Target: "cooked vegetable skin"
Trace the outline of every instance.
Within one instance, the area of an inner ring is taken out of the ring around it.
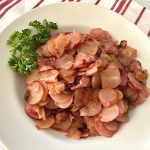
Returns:
[[[41,24],[40,22],[36,20],[29,23],[29,26],[33,27],[36,31],[37,32],[33,34],[32,30],[28,28],[21,31],[22,32],[16,31],[8,38],[7,44],[11,46],[11,52],[10,50],[11,56],[8,62],[9,66],[13,71],[18,73],[22,75],[26,75],[31,73],[32,70],[36,67],[36,63],[34,62],[38,59],[38,55],[35,50],[40,45],[46,43],[50,35],[50,30],[52,29],[56,29],[58,28],[57,24],[52,22],[47,22],[49,21],[45,20]]]
[[[127,41],[123,41],[119,44],[115,41],[114,41],[109,33],[100,28],[96,28],[91,30],[89,34],[85,34],[78,32],[61,33],[51,36],[49,40],[44,44],[35,49],[39,56],[36,62],[36,67],[26,79],[27,87],[27,91],[25,95],[25,110],[28,116],[34,119],[36,123],[36,127],[39,129],[46,129],[53,128],[53,129],[66,132],[68,137],[75,139],[85,138],[91,136],[101,136],[112,137],[119,129],[120,124],[128,122],[129,118],[128,114],[129,108],[136,106],[143,103],[149,95],[149,90],[146,86],[146,82],[148,75],[147,71],[143,69],[140,62],[135,59],[137,55],[137,51],[127,45]]]

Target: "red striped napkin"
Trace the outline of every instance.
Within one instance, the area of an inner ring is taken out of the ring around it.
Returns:
[[[150,37],[150,10],[149,10],[137,3],[133,0],[0,0],[0,31],[1,31],[12,21],[16,18],[28,11],[37,7],[38,7],[52,3],[59,2],[88,2],[96,4],[94,5],[99,5],[105,7],[114,11],[122,15],[129,20],[134,23],[146,34]]]

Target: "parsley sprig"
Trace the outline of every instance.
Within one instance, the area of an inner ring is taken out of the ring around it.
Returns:
[[[18,73],[22,75],[26,75],[30,74],[32,70],[36,67],[35,61],[38,59],[38,55],[36,52],[36,48],[37,48],[42,44],[46,43],[51,34],[51,30],[54,29],[58,29],[57,23],[49,22],[45,19],[42,23],[36,20],[29,23],[29,26],[32,28],[23,29],[20,33],[19,31],[15,31],[12,35],[11,34],[8,40],[7,39],[7,43],[10,47],[11,45],[11,52],[10,50],[11,56],[8,61],[9,66],[13,71]]]

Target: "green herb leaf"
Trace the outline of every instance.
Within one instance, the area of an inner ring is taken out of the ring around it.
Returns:
[[[33,69],[36,67],[36,63],[35,63],[38,58],[38,54],[36,52],[36,48],[40,45],[46,43],[48,39],[51,34],[51,29],[58,29],[57,23],[49,22],[45,19],[42,23],[36,20],[29,23],[29,26],[33,27],[36,32],[33,32],[30,28],[24,29],[20,32],[19,31],[15,31],[12,35],[11,34],[8,40],[7,39],[7,44],[11,46],[11,52],[10,50],[11,56],[8,61],[9,66],[13,71],[18,73],[22,75],[27,75],[31,73],[32,69]]]

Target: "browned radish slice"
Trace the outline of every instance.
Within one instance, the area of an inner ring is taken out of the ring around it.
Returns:
[[[74,81],[75,75],[73,74],[75,74],[74,71],[75,70],[69,69],[60,69],[59,72],[63,79],[69,83],[73,83]]]
[[[128,74],[129,83],[130,81],[134,88],[135,88],[139,90],[143,89],[143,85],[138,81],[137,81],[134,76],[130,71]]]
[[[42,83],[36,82],[34,82],[28,86],[28,90],[30,91],[30,94],[27,100],[28,103],[31,104],[35,104],[39,103],[42,99],[44,94],[44,90],[41,84]]]
[[[39,56],[43,56],[50,57],[51,55],[49,52],[48,48],[48,44],[44,44],[44,45],[39,47],[39,48],[36,49],[36,53],[37,52]]]
[[[52,39],[48,41],[48,47],[49,53],[50,53],[58,58],[59,57],[63,55],[64,51],[68,48],[69,44],[69,38],[64,33],[60,33],[59,36],[58,35],[56,39]]]
[[[101,110],[101,103],[98,101],[100,100],[94,99],[88,101],[87,107],[81,108],[80,111],[80,116],[94,116],[98,114]]]
[[[38,66],[38,70],[41,71],[45,71],[54,69],[52,66],[51,60],[48,58],[44,58],[42,57],[38,59],[36,63]]]
[[[118,122],[114,120],[114,121],[109,122],[105,123],[104,124],[107,129],[113,132],[116,132],[119,128],[119,123]]]
[[[61,57],[56,59],[55,66],[57,68],[70,69],[72,67],[73,63],[73,57],[71,55],[65,54]]]
[[[105,88],[114,88],[118,86],[121,82],[121,78],[119,68],[118,70],[114,69],[104,69],[106,70],[102,71],[100,75],[101,75],[102,87]]]
[[[118,104],[116,104],[112,106],[107,108],[105,107],[102,109],[101,114],[100,120],[104,122],[109,122],[115,119],[119,116],[119,109],[117,105]]]
[[[134,106],[136,106],[143,103],[144,101],[145,103],[146,97],[145,92],[146,91],[143,90],[139,91],[138,96],[136,100],[130,103],[131,104]]]
[[[30,84],[34,82],[35,81],[39,80],[41,76],[41,73],[37,72],[39,71],[35,69],[31,72],[31,74],[27,76],[26,81],[27,84]]]
[[[104,122],[100,121],[101,120],[96,120],[94,124],[94,126],[99,135],[108,137],[112,137],[112,136],[115,132],[112,131],[107,129]]]
[[[87,106],[88,100],[88,91],[84,88],[79,88],[75,90],[74,95],[74,105],[76,109],[79,109],[85,106],[86,104]]]
[[[69,115],[65,120],[60,121],[59,123],[55,122],[53,126],[54,129],[66,132],[71,125],[72,121],[72,119]]]
[[[47,104],[45,106],[46,108],[51,109],[57,109],[58,107],[57,105],[56,107],[54,100],[53,102],[52,97],[51,99],[49,95],[48,98],[49,99]]]
[[[72,95],[71,94],[66,92],[67,93],[54,94],[56,95],[50,94],[50,95],[52,99],[56,102],[64,102],[69,101],[72,97]]]
[[[99,93],[99,98],[103,106],[108,107],[112,106],[112,105],[116,104],[119,99],[118,93],[113,89],[101,89]]]
[[[90,55],[95,55],[97,52],[99,44],[98,42],[94,40],[89,40],[91,41],[87,41],[82,44],[77,50],[78,53],[82,52],[87,54]]]
[[[92,88],[95,89],[100,87],[101,83],[100,73],[98,72],[92,76],[91,85],[92,83]]]
[[[91,135],[98,135],[98,134],[94,126],[94,117],[86,117],[88,116],[84,117],[85,121],[86,121],[87,127],[89,130]]]
[[[142,70],[141,63],[139,61],[135,60],[129,65],[129,70],[132,72],[139,70]]]
[[[57,77],[59,73],[57,70],[52,70],[44,72],[43,72],[41,77],[40,80],[46,82],[56,82],[57,81]]]
[[[98,41],[101,41],[111,39],[111,38],[110,34],[106,31],[102,30],[104,29],[99,28],[95,28],[91,30],[89,34],[90,34],[90,36]]]
[[[53,83],[50,83],[47,85],[49,92],[50,95],[53,95],[62,93],[65,89],[65,84],[62,82],[57,82]]]
[[[37,112],[33,110],[32,105],[30,105],[30,104],[26,102],[25,104],[25,108],[24,108],[27,115],[32,118],[35,119],[39,119],[39,117]]]
[[[36,112],[37,112],[39,119],[41,119],[45,120],[46,119],[46,115],[44,107],[42,107],[38,105],[32,105],[33,110]]]
[[[97,74],[98,68],[102,65],[102,61],[101,60],[97,60],[95,63],[91,64],[85,73],[86,76],[90,76],[95,74],[96,72]]]
[[[76,122],[72,122],[72,123],[67,132],[66,136],[68,137],[76,140],[81,138],[82,135],[81,131],[79,131],[75,123]]]
[[[72,97],[66,101],[62,102],[57,102],[55,101],[56,106],[57,106],[64,109],[69,107],[72,103],[73,102],[73,98]]]
[[[72,49],[73,48],[80,43],[82,36],[80,32],[73,32],[67,35],[70,41],[70,48]]]
[[[88,87],[90,84],[90,78],[86,76],[82,76],[81,81],[80,79],[79,84],[71,88],[71,90],[74,90],[79,88]]]
[[[123,123],[127,123],[129,121],[129,117],[127,113],[125,113],[120,116],[116,118],[116,120]]]
[[[45,119],[47,120],[36,120],[36,127],[39,129],[47,129],[51,127],[54,123],[54,116],[52,115],[47,118]]]
[[[91,63],[95,61],[95,57],[91,55],[85,54],[87,53],[79,52],[76,57],[74,63],[74,68],[82,68],[86,67]]]
[[[119,108],[119,111],[120,115],[124,114],[126,111],[125,104],[123,100],[119,100],[119,102],[117,104]]]

